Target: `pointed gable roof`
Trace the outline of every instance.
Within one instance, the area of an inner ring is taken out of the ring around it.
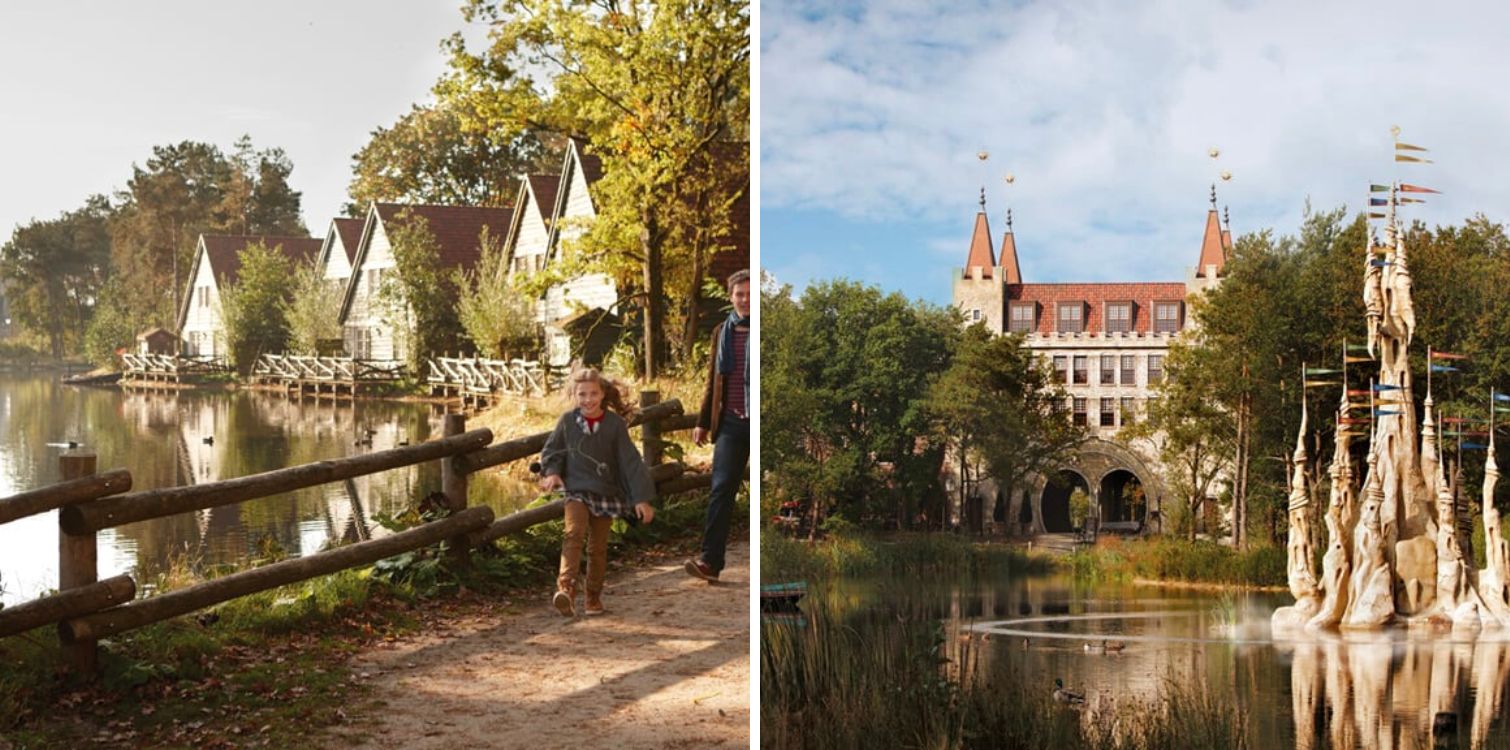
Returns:
[[[1215,266],[1219,275],[1226,260],[1226,251],[1230,241],[1221,228],[1217,210],[1213,207],[1208,212],[1198,264],[1196,270],[1196,277],[1204,277],[1208,266]]]
[[[258,235],[211,235],[201,234],[194,261],[189,271],[188,283],[191,290],[198,275],[201,262],[207,263],[217,286],[221,288],[238,280],[241,261],[240,252],[250,245],[259,243],[278,251],[293,264],[305,263],[317,258],[324,244],[324,239],[312,237]],[[178,317],[178,330],[183,329],[194,294],[185,294],[181,302]]]
[[[365,218],[335,218],[333,222],[335,230],[346,254],[348,263],[353,261],[357,250],[360,244],[363,227],[365,223]]]
[[[455,268],[470,269],[476,265],[481,256],[481,249],[477,241],[483,227],[489,228],[491,237],[502,240],[506,235],[513,212],[511,208],[501,208],[412,204],[374,203],[379,219],[385,225],[403,221],[405,215],[423,218],[437,243],[442,269],[448,271]]]
[[[550,175],[544,174],[531,174],[526,177],[525,183],[541,219],[548,227],[554,220],[553,212],[556,204],[556,196],[562,177],[558,174]]]
[[[983,275],[987,278],[991,277],[993,268],[996,264],[993,255],[988,220],[984,210],[977,213],[967,261],[963,274],[967,278],[973,277],[973,269],[978,267],[983,269]]]
[[[401,224],[406,216],[422,217],[437,244],[442,278],[448,278],[452,269],[470,270],[476,266],[482,255],[478,241],[482,228],[487,227],[491,237],[500,240],[507,238],[513,214],[510,208],[405,204],[373,202],[369,208],[356,254],[352,261],[352,275],[344,293],[339,320],[344,324],[356,290],[361,269],[371,245],[377,225]]]

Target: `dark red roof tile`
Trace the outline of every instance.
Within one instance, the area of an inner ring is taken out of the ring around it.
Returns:
[[[1014,302],[1033,302],[1038,304],[1036,333],[1051,334],[1055,332],[1058,304],[1079,302],[1086,305],[1084,332],[1100,335],[1104,332],[1105,303],[1129,301],[1133,302],[1132,332],[1147,333],[1152,330],[1153,301],[1185,301],[1186,287],[1183,282],[1129,282],[1125,283],[1084,283],[1014,284],[1006,285],[1009,309],[1004,311],[1005,319],[1010,321],[1010,304]]]

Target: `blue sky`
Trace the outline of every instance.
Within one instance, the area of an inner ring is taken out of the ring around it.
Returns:
[[[1025,281],[1181,280],[1197,257],[1213,181],[1239,235],[1265,228],[1293,234],[1306,207],[1361,209],[1368,183],[1400,179],[1441,189],[1446,194],[1410,214],[1431,224],[1454,224],[1477,212],[1505,222],[1510,197],[1510,90],[1501,79],[1510,68],[1509,6],[1488,3],[1126,2],[950,3],[933,6],[899,0],[831,6],[778,0],[761,3],[761,267],[799,289],[813,280],[846,276],[942,303],[949,301],[949,271],[963,264],[982,183],[995,244],[1010,204]],[[1402,128],[1401,140],[1430,148],[1434,166],[1393,164],[1390,126]]]
[[[373,128],[390,125],[414,103],[429,100],[429,88],[446,66],[438,42],[464,27],[458,0],[269,0],[252,3],[206,3],[199,0],[157,0],[145,3],[58,1],[0,3],[0,242],[7,240],[14,225],[79,207],[88,195],[123,188],[134,163],[144,164],[153,146],[188,140],[212,142],[228,150],[242,133],[250,134],[258,147],[284,147],[294,164],[292,187],[303,192],[304,220],[314,234],[321,236],[345,200],[352,155],[366,143]],[[469,41],[485,39],[484,28],[465,29]]]

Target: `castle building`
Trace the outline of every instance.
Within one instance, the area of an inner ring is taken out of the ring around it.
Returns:
[[[993,242],[983,192],[965,265],[953,275],[953,301],[970,325],[980,321],[995,334],[1022,334],[1024,345],[1051,367],[1068,395],[1065,411],[1075,423],[1086,426],[1090,437],[1074,457],[1057,471],[1059,482],[1041,476],[1032,487],[1005,492],[984,481],[975,493],[979,506],[961,508],[963,523],[973,530],[1020,534],[1071,532],[1070,494],[1077,488],[1090,497],[1088,515],[1099,527],[1162,531],[1162,503],[1165,493],[1157,450],[1149,440],[1127,445],[1114,439],[1121,427],[1142,415],[1160,380],[1170,344],[1190,325],[1188,300],[1218,283],[1231,245],[1230,231],[1224,230],[1217,214],[1214,187],[1195,268],[1188,268],[1184,281],[1078,283],[1026,283],[1021,272],[1010,212],[998,252]]]

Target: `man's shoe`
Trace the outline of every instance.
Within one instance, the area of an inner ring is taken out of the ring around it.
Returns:
[[[559,590],[553,595],[552,603],[560,614],[566,617],[573,617],[575,614],[573,603],[573,596],[568,592],[563,590]]]
[[[586,616],[594,616],[603,615],[605,611],[600,594],[593,594],[589,593],[586,597],[584,612]]]
[[[703,561],[697,558],[687,560],[684,567],[688,574],[692,576],[706,581],[713,582],[718,581],[719,573],[715,571]]]

